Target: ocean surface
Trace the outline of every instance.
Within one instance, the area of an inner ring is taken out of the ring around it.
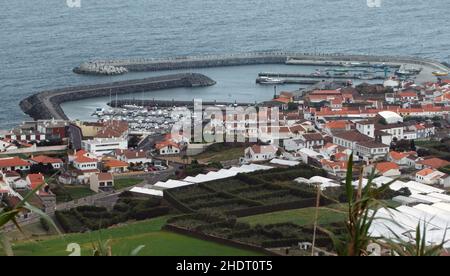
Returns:
[[[38,91],[68,86],[98,83],[127,78],[139,78],[156,74],[152,73],[129,74],[118,77],[83,76],[72,73],[72,68],[84,61],[98,58],[157,57],[219,53],[229,53],[268,50],[283,50],[305,52],[405,55],[432,58],[443,61],[450,61],[450,27],[448,23],[449,0],[382,0],[379,8],[369,8],[366,0],[243,0],[166,0],[162,1],[148,0],[81,0],[81,8],[69,8],[64,0],[3,0],[0,12],[0,129],[10,128],[27,118],[17,105],[21,99]],[[207,70],[210,75],[220,81],[215,91],[214,99],[247,99],[251,101],[273,96],[273,89],[254,85],[255,72],[279,69],[269,66],[245,69],[217,68]],[[152,93],[144,97],[186,99],[195,96],[211,96],[207,89],[194,89]],[[73,119],[84,116],[88,111],[105,102],[96,100],[66,104],[64,108]],[[243,70],[249,74],[239,74],[237,70]]]

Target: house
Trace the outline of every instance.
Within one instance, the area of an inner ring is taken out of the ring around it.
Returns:
[[[146,152],[144,151],[124,150],[119,150],[119,149],[115,151],[115,155],[117,159],[121,161],[126,162],[129,164],[133,163],[134,164],[142,164],[151,163],[152,159],[148,157]]]
[[[24,171],[29,171],[31,166],[32,165],[28,162],[17,157],[9,157],[7,158],[0,158],[0,170],[4,172],[11,171],[17,171],[15,170]]]
[[[329,173],[336,176],[341,178],[345,177],[347,170],[347,162],[345,161],[332,161],[325,159],[323,159],[321,160],[322,168],[325,170]]]
[[[109,159],[111,160],[105,160],[103,164],[109,173],[123,173],[128,171],[128,166],[130,165],[126,162],[114,159]]]
[[[109,173],[98,173],[90,176],[90,189],[95,192],[97,193],[101,192],[105,192],[112,191],[114,188],[114,178],[113,174]]]
[[[5,183],[10,187],[13,189],[17,189],[19,190],[26,189],[30,186],[29,185],[26,180],[22,179],[21,175],[18,172],[14,171],[10,171],[6,172],[0,172],[1,178],[3,181]]]
[[[413,156],[417,156],[417,153],[413,151],[409,152],[404,152],[390,151],[387,158],[388,161],[393,162],[402,167],[411,167],[410,164],[410,160],[409,162],[408,157]],[[415,167],[415,163],[414,165],[413,167]]]
[[[308,149],[317,148],[321,148],[324,144],[324,137],[319,133],[305,133],[307,134],[302,134],[299,139],[302,141],[305,148],[310,148]]]
[[[416,181],[425,184],[432,185],[436,185],[440,184],[442,177],[446,176],[446,174],[435,169],[425,168],[425,169],[418,171],[415,176]]]
[[[349,130],[351,131],[346,131],[334,134],[333,137],[333,143],[340,146],[353,150],[356,150],[356,145],[358,142],[362,142],[371,140],[371,138],[355,130]]]
[[[61,159],[57,158],[52,158],[47,156],[42,155],[34,157],[33,156],[30,160],[30,161],[32,164],[36,164],[51,165],[54,169],[58,169],[62,168],[64,163]]]
[[[15,150],[19,148],[14,144],[12,140],[8,139],[2,139],[4,140],[0,140],[0,152],[6,152],[4,151]]]
[[[355,153],[362,159],[368,162],[369,161],[374,161],[382,159],[384,160],[386,156],[389,152],[389,146],[383,144],[375,141],[367,140],[369,141],[365,141],[357,142],[356,145]]]
[[[345,149],[344,148],[332,143],[326,143],[321,150],[320,153],[326,156],[330,156],[335,154],[336,153],[341,149]]]
[[[276,157],[279,148],[273,145],[254,145],[251,147],[249,147],[245,149],[245,155],[244,157],[245,161],[252,162],[267,161],[272,159]]]
[[[440,181],[440,185],[441,185],[445,188],[450,188],[450,175],[446,174],[447,175],[442,176]]]
[[[426,159],[416,162],[416,169],[419,169],[417,170],[428,168],[433,169],[437,169],[450,165],[450,162],[447,161],[439,158],[428,158],[430,159]]]
[[[400,100],[400,101],[404,102],[408,102],[417,101],[419,100],[417,92],[416,92],[412,90],[407,90],[398,93],[397,96]]]
[[[431,136],[435,135],[435,128],[433,124],[428,124],[422,123],[424,124],[417,124],[413,126],[412,125],[412,130],[416,132],[416,135],[417,139],[423,139],[433,137]]]
[[[339,120],[337,121],[332,121],[325,123],[326,124],[322,127],[323,131],[329,135],[333,135],[333,133],[335,133],[343,131],[347,131],[351,130],[351,126],[352,124],[348,121],[343,120]]]
[[[382,176],[391,177],[397,177],[401,175],[400,168],[398,165],[392,162],[380,162],[382,163],[377,163],[373,166],[371,166],[367,167],[366,171],[366,175],[370,175],[372,172],[373,168],[375,168],[375,174]]]
[[[28,186],[29,189],[32,190],[44,184],[45,183],[45,179],[43,175],[39,173],[37,174],[28,174],[26,178],[26,179]]]
[[[360,121],[356,123],[356,128],[360,133],[372,138],[375,138],[375,125],[373,122],[369,121]]]
[[[82,141],[82,148],[87,151],[97,156],[100,156],[111,153],[118,149],[120,150],[124,150],[128,149],[128,139],[121,137],[114,137],[110,138],[95,138],[90,140],[86,140]]]
[[[380,131],[391,135],[393,141],[395,139],[399,140],[404,139],[404,129],[405,125],[402,123],[396,123],[394,124],[385,124],[387,125],[381,124],[376,124],[375,127],[375,132],[377,133]]]
[[[393,135],[389,133],[379,130],[375,130],[375,140],[389,146],[392,143],[393,139]]]
[[[295,139],[290,139],[284,140],[283,145],[285,150],[289,152],[294,152],[299,150],[302,148],[304,148],[304,143],[303,139],[297,138],[293,138]]]
[[[322,160],[324,158],[320,153],[315,151],[311,149],[305,148],[303,148],[299,150],[298,154],[303,162],[303,163],[308,164],[316,164],[320,165],[320,160]]]
[[[157,143],[155,146],[156,150],[158,151],[159,155],[172,155],[179,154],[181,151],[180,146],[177,144],[171,141],[162,141],[164,142]]]
[[[73,161],[73,166],[77,169],[81,171],[86,171],[97,170],[98,168],[98,160],[94,158],[91,157],[92,155],[84,151],[78,151],[80,152],[76,153]]]

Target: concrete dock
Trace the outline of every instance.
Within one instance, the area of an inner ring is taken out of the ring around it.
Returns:
[[[286,78],[302,78],[323,79],[363,79],[362,75],[358,74],[342,75],[332,74],[326,75],[328,74],[322,74],[318,75],[312,74],[288,73],[274,73],[265,72],[257,74],[260,77],[265,77]],[[384,80],[385,78],[384,76],[376,75],[369,79],[375,79]]]

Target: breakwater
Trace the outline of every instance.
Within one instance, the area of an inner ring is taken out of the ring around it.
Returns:
[[[20,106],[23,111],[35,120],[42,119],[61,119],[66,120],[68,119],[60,105],[64,102],[73,101],[89,98],[132,93],[143,92],[173,88],[188,87],[202,87],[215,85],[217,83],[203,74],[188,73],[186,74],[175,74],[135,80],[131,80],[102,84],[64,88],[41,92],[28,97],[20,102]]]
[[[95,60],[83,63],[78,67],[74,68],[74,72],[84,74],[93,74],[92,70],[83,70],[83,68],[91,68],[109,66],[125,68],[129,72],[135,72],[152,71],[215,67],[266,64],[285,64],[294,61],[299,64],[307,65],[325,65],[332,66],[333,64],[356,63],[370,63],[383,63],[397,67],[403,64],[408,64],[428,67],[434,70],[449,70],[448,67],[437,61],[416,57],[386,56],[361,55],[339,54],[315,54],[303,53],[281,52],[258,52],[256,53],[249,53],[218,55],[190,56],[175,57],[162,59],[145,59],[107,60]]]

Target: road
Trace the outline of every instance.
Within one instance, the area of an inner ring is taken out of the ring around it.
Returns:
[[[70,144],[72,147],[72,149],[80,150],[82,147],[81,143],[82,139],[82,134],[81,129],[74,125],[70,124],[69,127],[69,132]]]

